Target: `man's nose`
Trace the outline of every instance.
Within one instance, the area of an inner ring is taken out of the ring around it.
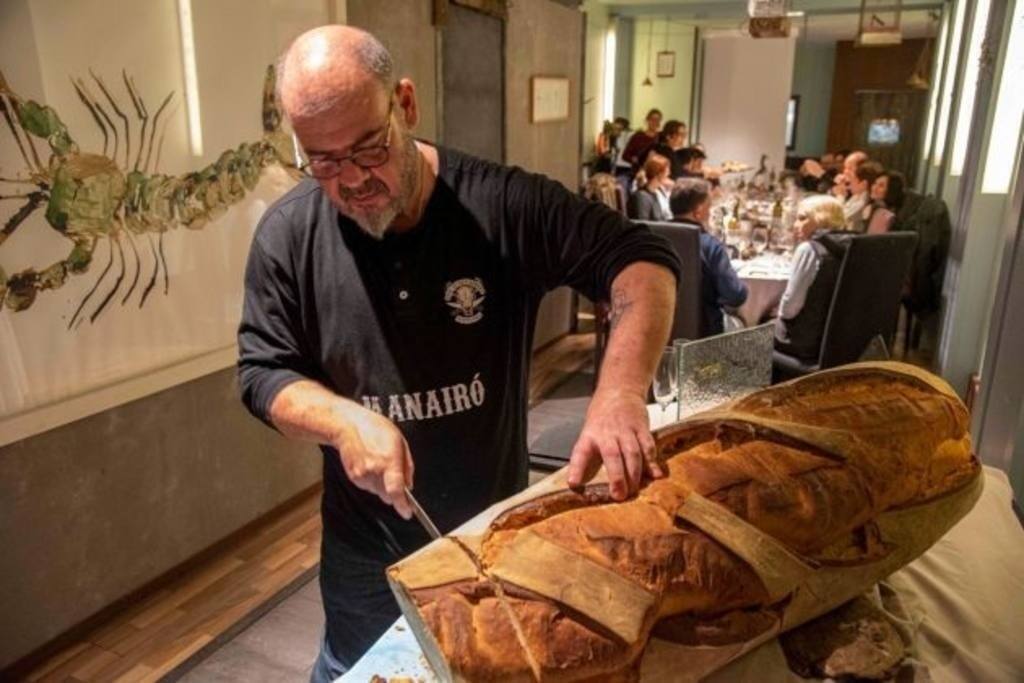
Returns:
[[[364,185],[371,175],[370,171],[350,161],[342,164],[341,170],[334,180],[339,184],[349,189],[356,189]]]

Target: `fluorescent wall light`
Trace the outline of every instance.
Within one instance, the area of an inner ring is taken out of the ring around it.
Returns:
[[[948,14],[943,19],[942,26],[937,44],[937,54],[934,71],[935,75],[932,79],[932,83],[925,135],[925,139],[922,152],[922,159],[927,159],[931,151],[931,147],[936,125],[936,115],[939,101],[940,85],[939,81],[944,65],[946,45],[951,18]]]
[[[982,193],[1004,194],[1008,192],[1013,172],[1013,167],[1020,141],[1022,116],[1024,116],[1024,90],[1021,86],[1024,81],[1024,5],[1018,3],[1015,9],[1005,58],[1002,69],[994,117],[984,170]]]
[[[961,41],[967,0],[959,0],[956,6],[950,55],[946,65],[943,86],[940,114],[936,130],[935,151],[933,165],[937,167],[941,165],[943,158],[950,117],[950,113],[952,102],[954,96],[953,87],[959,61],[958,57]]]
[[[611,22],[606,32],[604,44],[604,65],[602,100],[602,120],[611,120],[614,115],[614,96],[617,40],[616,35],[616,22]]]
[[[177,0],[180,37],[185,85],[185,95],[188,119],[190,150],[194,156],[202,156],[203,150],[198,82],[197,75],[193,29],[191,0]]]
[[[981,52],[986,32],[990,4],[990,0],[977,0],[967,55],[967,61],[957,114],[957,120],[952,151],[950,175],[957,176],[962,174],[975,106],[975,98],[980,67]]]

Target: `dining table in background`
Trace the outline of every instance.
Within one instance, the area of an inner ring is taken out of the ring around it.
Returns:
[[[741,319],[746,327],[753,327],[770,315],[780,302],[792,270],[791,253],[782,253],[766,252],[748,260],[734,259],[731,264],[748,289],[748,296],[746,302],[736,310],[735,314]]]

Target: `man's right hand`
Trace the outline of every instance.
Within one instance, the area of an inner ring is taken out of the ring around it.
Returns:
[[[357,407],[332,440],[332,445],[338,450],[343,467],[350,481],[358,487],[375,494],[392,507],[405,519],[411,519],[412,509],[404,491],[406,486],[412,487],[414,467],[408,444],[399,430],[390,420],[369,409]]]
[[[831,189],[832,194],[841,200],[846,198],[848,188],[847,187],[847,180],[844,174],[840,173],[835,176],[833,185]]]
[[[358,487],[379,496],[383,501],[393,506],[402,517],[410,519],[412,511],[404,491],[405,486],[412,488],[414,468],[408,445],[400,431],[390,420],[354,401],[337,395],[318,382],[303,379],[289,384],[279,391],[270,406],[269,415],[273,424],[286,436],[335,447],[339,452],[342,465],[349,479]]]

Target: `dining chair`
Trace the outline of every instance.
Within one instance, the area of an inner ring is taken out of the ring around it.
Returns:
[[[701,327],[701,276],[700,231],[691,226],[670,222],[633,221],[649,228],[653,233],[667,239],[678,255],[682,264],[682,276],[677,287],[676,302],[670,339],[699,339]],[[594,380],[596,385],[610,331],[609,318],[610,309],[607,302],[598,302],[595,306],[595,320],[596,332],[594,366],[595,370]]]
[[[912,260],[917,237],[914,233],[895,232],[881,235],[861,235],[852,237],[842,262],[826,321],[819,356],[816,362],[808,362],[776,350],[773,354],[773,380],[777,382],[855,361],[860,358],[874,337],[879,336],[891,350],[903,288]]]

